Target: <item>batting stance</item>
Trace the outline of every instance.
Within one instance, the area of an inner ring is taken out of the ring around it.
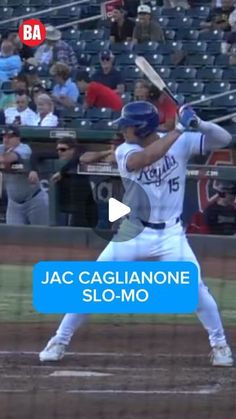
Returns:
[[[140,101],[128,104],[123,108],[121,116],[117,121],[119,128],[123,131],[125,142],[116,149],[116,158],[118,166],[125,188],[127,178],[139,184],[148,195],[151,206],[151,212],[148,220],[142,219],[142,213],[130,213],[130,218],[122,223],[117,235],[118,239],[110,242],[101,254],[97,261],[124,261],[140,259],[145,259],[149,257],[156,258],[162,261],[192,261],[199,266],[195,256],[188,243],[180,219],[182,211],[186,176],[186,165],[191,156],[204,153],[211,150],[227,146],[231,140],[230,134],[222,128],[212,123],[201,121],[191,107],[183,106],[179,111],[179,122],[176,129],[161,139],[156,133],[159,123],[159,118],[156,109],[152,104]],[[201,279],[199,267],[199,303],[197,315],[199,319],[208,333],[211,349],[211,361],[213,366],[233,366],[233,359],[231,351],[227,343],[216,303]],[[64,356],[65,350],[75,331],[84,320],[85,316],[78,314],[67,314],[63,319],[55,335],[40,354],[40,361],[54,361],[59,360]],[[126,241],[120,242],[118,236],[141,226],[140,232],[136,237]],[[134,198],[129,184],[129,191],[125,191],[125,201],[128,206]],[[185,132],[194,124],[197,128],[197,132]]]
[[[47,225],[49,220],[48,200],[48,196],[46,192],[42,190],[39,181],[33,184],[29,182],[27,173],[14,173],[9,170],[12,163],[25,163],[30,160],[31,149],[28,145],[21,142],[20,135],[18,127],[12,125],[7,127],[2,131],[3,139],[3,144],[0,145],[0,164],[5,170],[3,180],[6,190],[8,200],[6,216],[6,220],[7,224],[16,225],[24,225],[28,224],[37,225]]]

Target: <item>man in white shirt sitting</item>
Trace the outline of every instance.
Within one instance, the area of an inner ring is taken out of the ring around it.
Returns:
[[[35,125],[36,115],[34,111],[30,109],[28,105],[29,103],[29,99],[27,95],[25,94],[21,94],[23,95],[18,94],[16,97],[16,106],[7,108],[4,112],[5,112],[6,124],[13,124],[20,125],[31,126]]]

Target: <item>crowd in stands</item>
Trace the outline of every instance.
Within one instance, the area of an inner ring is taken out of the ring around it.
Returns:
[[[0,125],[51,127],[82,126],[83,121],[89,121],[91,128],[95,127],[110,128],[110,120],[118,115],[125,103],[132,100],[149,100],[158,108],[160,119],[160,131],[170,130],[174,127],[177,109],[175,103],[151,85],[134,64],[135,54],[144,55],[153,66],[157,68],[175,94],[183,94],[187,101],[208,94],[217,93],[235,88],[236,84],[236,0],[221,0],[198,2],[191,0],[160,0],[155,1],[117,0],[108,16],[100,20],[95,29],[83,29],[75,27],[60,31],[55,25],[47,23],[45,42],[36,49],[28,47],[20,42],[17,32],[4,29],[1,36],[0,59]],[[220,102],[212,102],[208,110],[229,114],[229,109],[236,110],[236,95],[232,95]]]

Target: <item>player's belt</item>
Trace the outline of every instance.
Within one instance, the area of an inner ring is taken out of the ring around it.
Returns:
[[[174,219],[172,224],[168,223],[170,222],[155,223],[145,222],[147,221],[140,220],[144,226],[153,229],[158,230],[162,230],[166,228],[167,227],[171,227],[169,226],[174,225],[178,223],[181,219],[182,218],[178,217],[175,220]]]
[[[18,202],[17,203],[19,204],[23,204],[27,202],[31,199],[37,196],[41,191],[41,189],[38,189],[38,191],[37,189],[29,199]]]

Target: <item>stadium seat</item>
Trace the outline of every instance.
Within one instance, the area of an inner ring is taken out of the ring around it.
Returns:
[[[171,91],[172,93],[176,94],[178,89],[178,83],[174,81],[170,80],[172,81],[167,81],[166,86],[167,84],[167,86]]]
[[[153,20],[158,20],[158,18],[160,18],[162,14],[162,8],[157,6],[154,6],[152,9],[152,14]]]
[[[88,42],[86,44],[86,52],[90,54],[94,54],[98,53],[103,50],[109,49],[109,45],[110,45],[109,41],[97,40],[98,41]]]
[[[4,20],[12,17],[14,12],[14,9],[10,7],[1,7],[0,9],[1,19]],[[8,25],[9,27],[9,22]]]
[[[155,67],[156,66],[158,66],[162,64],[163,62],[163,55],[159,54],[144,54],[145,57],[151,65]]]
[[[222,80],[223,75],[223,71],[221,68],[215,67],[204,67],[197,70],[197,78],[204,81],[209,81]]]
[[[75,40],[79,40],[80,38],[81,32],[75,29],[72,29],[71,28],[64,30],[62,33],[62,39],[68,41]]]
[[[83,52],[84,52],[86,48],[87,51],[87,45],[85,41],[77,40],[79,41],[73,40],[70,43],[71,47],[73,48],[76,53]]]
[[[160,25],[164,30],[165,28],[172,29],[176,29],[171,27],[170,27],[169,23],[169,19],[166,17],[158,17],[157,20]]]
[[[225,81],[236,82],[236,68],[234,67],[230,67],[223,70],[223,80]]]
[[[176,39],[179,40],[183,40],[188,41],[193,40],[191,41],[197,40],[199,36],[199,32],[196,30],[191,29],[187,28],[181,28],[181,27],[177,30],[176,31]]]
[[[136,45],[134,50],[136,54],[141,55],[143,55],[145,53],[149,53],[153,52],[153,53],[157,50],[158,46],[158,43],[154,42],[146,42],[144,43],[138,44]]]
[[[91,64],[91,62],[92,56],[88,54],[82,52],[82,53],[77,52],[78,65],[79,64],[81,66],[90,66]]]
[[[49,71],[49,67],[45,65],[41,65],[37,67],[37,70],[39,77],[48,77],[50,76]]]
[[[104,31],[103,29],[99,29],[91,30],[87,29],[83,30],[82,30],[80,34],[80,38],[81,40],[85,40],[87,42],[92,42],[96,40],[103,40],[104,38]]]
[[[119,65],[134,65],[135,59],[135,55],[133,54],[122,54],[118,56],[116,60],[116,64]]]
[[[29,4],[29,0],[1,0],[1,6],[8,5],[6,6],[10,7],[27,6]],[[48,4],[47,0],[45,0],[47,3]],[[41,1],[39,0],[37,1],[40,1],[41,4]]]
[[[193,19],[190,18],[186,16],[182,17],[180,16],[173,19],[169,19],[168,28],[178,30],[178,28],[192,28],[193,23]]]
[[[199,33],[199,40],[204,40],[208,42],[213,41],[219,41],[223,39],[224,33],[223,31],[215,30],[214,31],[210,31],[202,32]]]
[[[163,8],[161,13],[161,17],[162,16],[170,18],[181,18],[185,16],[185,9],[184,9],[180,7],[175,7],[173,8]]]
[[[72,119],[71,121],[67,122],[66,126],[72,128],[84,129],[87,130],[92,129],[92,122],[86,119]]]
[[[31,7],[42,8],[40,9],[45,8],[45,9],[49,7],[53,4],[51,0],[26,0]],[[17,4],[22,3],[22,0],[19,1],[21,2],[17,2],[19,3]]]
[[[79,20],[81,13],[81,8],[78,6],[72,6],[70,7],[59,9],[56,10],[56,15],[53,17],[60,18],[78,18]]]
[[[221,54],[217,56],[216,55],[215,64],[215,65],[221,67],[226,68],[230,67],[229,58],[229,56],[227,55]]]
[[[176,36],[176,32],[173,30],[164,30],[164,35],[166,40],[175,40]]]
[[[214,55],[221,54],[221,42],[219,41],[213,41],[215,42],[209,41],[211,42],[207,42],[207,50],[206,48],[207,53]]]
[[[131,53],[132,51],[132,44],[127,42],[123,42],[125,43],[112,43],[111,46],[112,53],[116,55],[124,53]]]
[[[171,71],[171,79],[176,80],[192,80],[196,79],[196,75],[197,71],[195,68],[191,67],[177,67]]]
[[[233,107],[234,108],[236,109],[236,94],[231,94],[212,100],[211,104],[212,106],[213,107],[230,108],[232,109],[230,110],[231,112]]]
[[[180,82],[178,85],[178,93],[194,95],[198,95],[202,93],[203,93],[204,89],[204,83],[203,83],[199,81],[183,81],[185,82]]]
[[[133,66],[126,66],[122,73],[126,81],[127,80],[133,80],[138,79],[143,77],[143,74],[137,67]]]
[[[191,7],[187,10],[186,11],[186,15],[192,18],[194,18],[198,19],[202,21],[206,20],[209,14],[210,10],[211,9],[207,6],[202,6],[198,7]]]
[[[86,118],[93,121],[104,119],[111,119],[112,112],[111,109],[103,108],[97,108],[93,107],[95,108],[88,109],[86,113]]]
[[[182,46],[182,42],[180,41],[168,41],[158,44],[157,51],[155,52],[165,55],[169,55],[169,54],[178,50],[181,50]]]
[[[112,130],[116,131],[117,129],[116,127],[112,125],[112,121],[109,119],[107,120],[103,120],[97,121],[93,123],[92,124],[92,129],[97,130]]]
[[[215,57],[210,55],[205,54],[201,55],[202,54],[198,54],[194,55],[188,55],[186,59],[187,65],[192,66],[198,67],[207,66],[213,66],[214,64]]]
[[[84,118],[85,113],[84,109],[80,106],[77,106],[73,109],[66,109],[61,112],[61,118],[66,121],[70,121],[74,119],[80,119]]]
[[[166,80],[170,78],[170,75],[171,71],[169,67],[160,67],[157,69],[158,73],[161,77],[162,78]]]
[[[12,82],[10,81],[4,81],[3,83],[2,81],[1,87],[1,91],[6,92],[4,93],[11,92],[12,92]]]
[[[231,86],[229,82],[225,82],[213,81],[211,82],[206,84],[205,89],[205,93],[210,95],[215,94],[222,93],[231,90]]]
[[[204,41],[186,41],[184,42],[183,43],[183,50],[187,52],[187,53],[194,54],[198,54],[198,53],[202,54],[206,52],[207,50],[207,43]]]
[[[132,96],[130,92],[126,92],[122,94],[121,97],[124,104],[127,104],[128,103],[132,100]]]

